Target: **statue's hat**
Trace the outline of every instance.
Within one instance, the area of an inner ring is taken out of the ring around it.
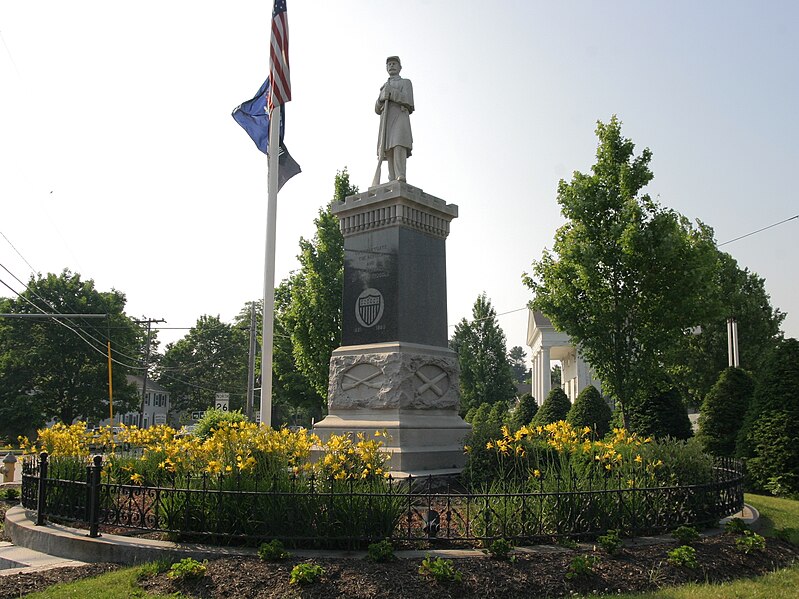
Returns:
[[[402,67],[401,62],[398,56],[389,56],[388,58],[387,56],[386,63],[387,63],[393,60],[394,61],[396,61],[400,67],[401,68]]]

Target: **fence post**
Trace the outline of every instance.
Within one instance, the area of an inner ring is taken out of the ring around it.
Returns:
[[[39,466],[39,473],[37,503],[37,512],[36,525],[40,526],[45,524],[46,495],[47,489],[48,461],[48,454],[45,450],[40,453]]]
[[[99,525],[99,499],[102,464],[102,455],[95,455],[93,459],[93,465],[91,468],[89,516],[90,530],[89,537],[94,538],[100,536],[98,531]]]

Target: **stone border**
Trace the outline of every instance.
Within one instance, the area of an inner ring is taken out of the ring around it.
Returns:
[[[253,557],[257,555],[257,549],[242,547],[234,548],[212,545],[181,543],[133,538],[118,535],[104,534],[97,538],[89,538],[86,530],[50,523],[43,526],[36,526],[34,513],[18,506],[8,510],[6,514],[6,533],[15,545],[50,555],[83,562],[110,562],[128,565],[135,565],[158,560],[178,561],[189,556],[199,560],[238,556]],[[482,551],[475,549],[418,550],[396,551],[397,558],[418,559],[430,555],[452,558],[486,557]],[[362,559],[367,551],[323,550],[292,550],[293,554],[302,557],[349,558]],[[704,532],[703,537],[722,533],[724,522],[736,517],[742,518],[748,525],[756,527],[760,513],[753,507],[745,503],[743,511],[721,520],[722,527]],[[673,540],[671,536],[664,535],[655,537],[641,537],[625,540],[625,546],[636,546],[652,544]],[[572,550],[556,546],[541,545],[529,547],[518,547],[513,550],[518,553],[547,553]],[[590,549],[594,544],[580,544],[581,548]]]

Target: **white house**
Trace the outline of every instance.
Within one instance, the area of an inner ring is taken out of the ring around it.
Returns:
[[[589,364],[585,362],[567,334],[557,331],[549,319],[540,312],[530,310],[528,316],[527,344],[531,348],[532,362],[532,393],[540,407],[551,390],[551,361],[561,361],[561,387],[573,404],[580,391],[592,384],[601,392],[601,384],[596,378]]]
[[[170,396],[168,391],[156,382],[148,378],[147,383],[147,392],[144,398],[144,416],[142,424],[140,407],[134,411],[119,415],[114,415],[115,423],[122,423],[126,425],[134,425],[144,428],[160,424],[167,424],[167,419],[170,406]],[[140,398],[143,390],[143,377],[128,375],[126,377],[128,382],[136,385]],[[100,425],[110,425],[110,419],[101,420]]]

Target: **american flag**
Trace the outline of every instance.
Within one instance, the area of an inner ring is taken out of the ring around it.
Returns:
[[[270,115],[274,106],[282,105],[291,100],[288,36],[288,29],[286,0],[275,0],[274,5],[272,21],[271,50],[270,55],[270,68],[271,90],[268,100],[268,108]]]

